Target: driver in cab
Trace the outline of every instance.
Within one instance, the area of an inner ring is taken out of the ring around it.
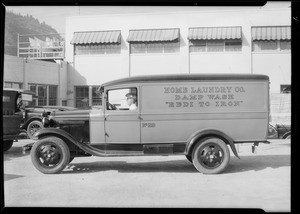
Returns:
[[[137,110],[137,107],[136,102],[137,98],[135,94],[133,93],[128,93],[125,95],[127,98],[127,103],[129,106],[129,110]]]

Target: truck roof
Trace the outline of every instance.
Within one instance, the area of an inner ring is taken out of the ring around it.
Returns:
[[[137,76],[124,78],[115,80],[103,84],[100,86],[104,87],[122,84],[126,84],[144,82],[162,82],[191,81],[217,81],[224,80],[245,81],[253,80],[258,81],[269,81],[269,77],[267,75],[255,74],[169,74],[165,75],[151,75]]]

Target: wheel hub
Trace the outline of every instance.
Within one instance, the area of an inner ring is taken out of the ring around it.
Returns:
[[[40,160],[42,164],[48,167],[54,166],[58,164],[60,160],[61,154],[60,150],[58,149],[53,145],[43,145],[45,146],[41,146],[39,154]]]
[[[199,158],[201,165],[202,165],[207,168],[215,168],[219,166],[222,162],[223,158],[223,152],[221,148],[217,145],[213,144],[209,144],[205,146],[201,149],[201,150]]]

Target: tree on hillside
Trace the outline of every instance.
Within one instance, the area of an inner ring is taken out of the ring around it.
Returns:
[[[57,34],[57,31],[55,29],[48,25],[44,22],[40,23],[38,19],[35,18],[31,15],[22,16],[21,14],[16,14],[10,11],[6,11],[5,22],[5,45],[4,52],[5,54],[17,56],[17,48],[18,34],[22,35],[29,34]],[[37,36],[38,39],[44,40],[46,36]],[[57,35],[55,37],[59,39],[61,39],[61,37]],[[51,39],[51,36],[47,36],[50,37]]]

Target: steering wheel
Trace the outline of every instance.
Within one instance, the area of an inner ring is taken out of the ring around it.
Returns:
[[[108,102],[107,105],[108,103],[108,110],[117,110],[117,107],[115,105]]]

